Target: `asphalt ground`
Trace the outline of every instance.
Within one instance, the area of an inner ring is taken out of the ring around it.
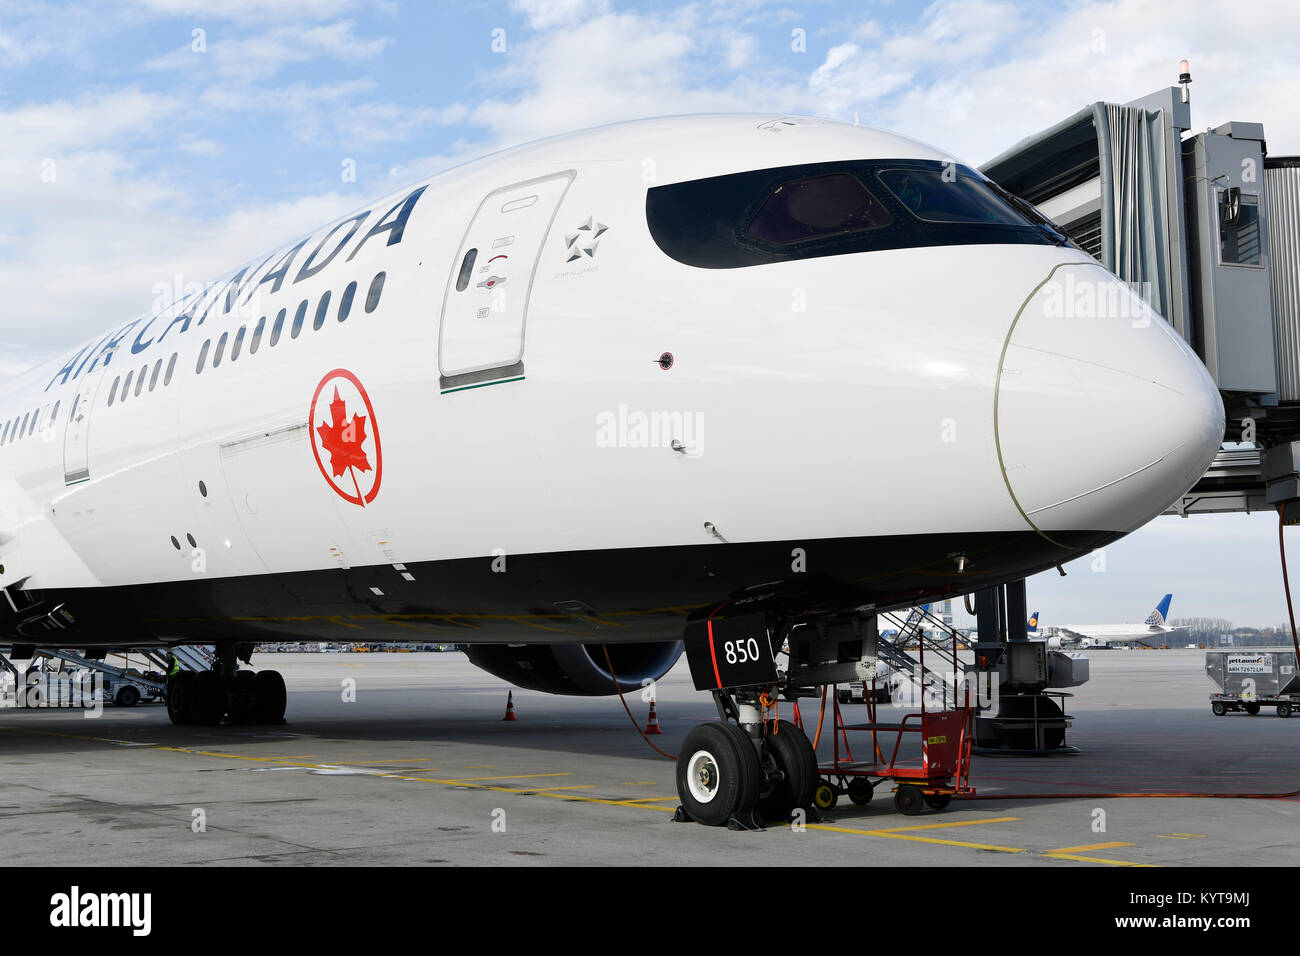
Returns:
[[[843,800],[820,821],[747,833],[675,822],[674,764],[645,745],[615,698],[566,698],[515,690],[516,722],[503,721],[508,686],[471,666],[461,654],[261,654],[253,664],[282,670],[289,688],[288,721],[283,727],[172,727],[161,704],[105,709],[93,719],[76,710],[0,710],[0,858],[8,865],[317,864],[394,864],[872,865],[1096,867],[1294,864],[1300,855],[1297,799],[1111,798],[1067,795],[1132,792],[1270,793],[1300,789],[1299,718],[1211,714],[1201,651],[1091,651],[1092,679],[1070,698],[1072,756],[974,758],[971,781],[981,797],[909,818],[895,810],[886,782],[866,807]],[[672,754],[692,726],[716,716],[710,697],[693,690],[684,661],[654,688],[663,735],[651,739]],[[645,723],[648,707],[637,687],[627,697],[637,721]],[[861,757],[870,737],[857,732],[848,741]],[[831,757],[828,715],[818,756]],[[810,730],[817,716],[816,704],[802,711]],[[849,722],[864,720],[863,707],[849,707]]]

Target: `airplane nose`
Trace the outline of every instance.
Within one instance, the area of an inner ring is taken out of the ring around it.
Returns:
[[[1196,482],[1211,462],[1224,436],[1224,408],[1213,379],[1183,339],[1124,283],[1098,265],[1068,262],[1055,268],[1024,302],[1005,341],[995,401],[995,416],[1000,462],[1010,493],[1027,521],[1037,529],[1131,531],[1160,513]]]

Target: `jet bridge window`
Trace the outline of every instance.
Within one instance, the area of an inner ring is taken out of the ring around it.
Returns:
[[[1221,262],[1225,264],[1261,266],[1261,248],[1258,197],[1241,194],[1235,217],[1231,213],[1226,192],[1219,195],[1220,245]]]
[[[653,239],[666,256],[698,268],[723,269],[826,256],[908,248],[976,244],[1063,244],[1066,239],[1010,200],[968,168],[934,160],[885,160],[841,161],[753,170],[649,188],[646,197],[646,220]]]

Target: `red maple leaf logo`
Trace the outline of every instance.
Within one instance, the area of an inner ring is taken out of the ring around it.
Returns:
[[[365,416],[355,415],[348,422],[346,405],[336,386],[330,408],[332,424],[321,424],[317,428],[321,443],[331,456],[331,469],[334,477],[340,477],[351,468],[364,472],[372,470],[370,462],[362,447],[367,438]],[[355,473],[353,479],[356,485]]]

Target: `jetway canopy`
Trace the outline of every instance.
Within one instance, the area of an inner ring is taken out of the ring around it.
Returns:
[[[984,174],[1037,207],[1079,246],[1128,283],[1190,343],[1208,367],[1224,398],[1228,422],[1224,450],[1199,485],[1172,510],[1181,513],[1256,510],[1288,500],[1300,485],[1300,453],[1268,454],[1272,449],[1300,442],[1300,160],[1268,157],[1263,124],[1233,121],[1200,133],[1191,133],[1191,110],[1183,89],[1171,87],[1126,104],[1096,102],[1012,147],[983,166]]]

